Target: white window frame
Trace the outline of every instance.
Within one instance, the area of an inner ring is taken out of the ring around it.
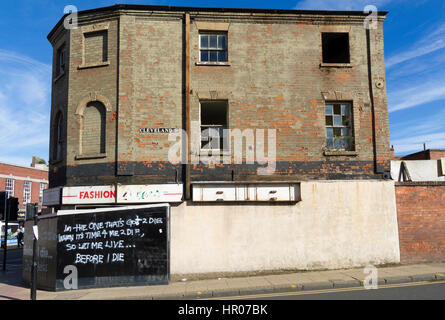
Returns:
[[[5,185],[5,190],[7,193],[7,197],[14,197],[14,192],[15,180],[11,178],[6,178]]]
[[[23,202],[24,204],[31,203],[32,189],[32,181],[27,181],[29,180],[25,181],[24,180],[24,185]],[[28,189],[30,190],[27,190]]]
[[[216,64],[227,64],[229,60],[228,53],[228,34],[227,32],[207,31],[203,31],[199,32],[199,57],[198,61],[201,63]],[[206,48],[202,48],[201,41],[201,36],[202,36],[204,35],[211,36],[209,35],[224,36],[225,38],[225,48],[223,49],[218,49],[218,44],[216,48],[212,48],[208,47]],[[225,61],[218,61],[218,57],[216,61],[210,61],[210,56],[208,61],[205,61],[201,60],[201,52],[203,51],[214,51],[218,52],[221,51],[225,51],[225,55],[226,57]]]

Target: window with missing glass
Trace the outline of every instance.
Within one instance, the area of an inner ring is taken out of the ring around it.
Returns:
[[[227,123],[228,101],[201,101],[200,115],[201,129],[201,150],[226,150],[228,140],[224,138],[227,133]]]
[[[327,103],[325,107],[326,111],[326,146],[328,149],[341,150],[353,150],[353,142],[352,119],[352,107],[350,103]]]
[[[200,62],[228,62],[227,47],[227,33],[201,33],[199,36],[200,58]]]
[[[350,62],[349,33],[322,33],[322,53],[323,63],[340,63],[349,64]]]

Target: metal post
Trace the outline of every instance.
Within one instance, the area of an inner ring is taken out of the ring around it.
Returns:
[[[31,294],[30,296],[31,300],[36,300],[36,296],[37,278],[37,265],[36,261],[37,253],[37,239],[35,235],[33,229],[33,254],[32,258],[31,279]],[[37,212],[36,208],[32,208],[34,222],[34,226],[37,226],[38,222]]]
[[[4,245],[3,258],[3,272],[7,271],[6,270],[7,251],[7,242],[8,230],[9,212],[8,201],[5,200],[5,208],[4,212],[5,218],[5,226],[4,239],[4,243],[1,244]]]

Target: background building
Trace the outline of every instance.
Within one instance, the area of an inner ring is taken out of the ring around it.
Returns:
[[[19,204],[19,219],[24,219],[24,214],[27,203],[37,203],[41,206],[43,194],[43,190],[47,189],[48,185],[48,167],[44,164],[40,163],[36,157],[33,157],[33,162],[31,167],[22,166],[8,163],[0,162],[0,190],[4,190],[8,192],[9,197],[14,197],[18,198]]]

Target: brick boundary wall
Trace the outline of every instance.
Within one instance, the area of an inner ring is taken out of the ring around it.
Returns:
[[[445,261],[445,182],[395,182],[397,208],[401,263],[411,263],[441,261]]]

